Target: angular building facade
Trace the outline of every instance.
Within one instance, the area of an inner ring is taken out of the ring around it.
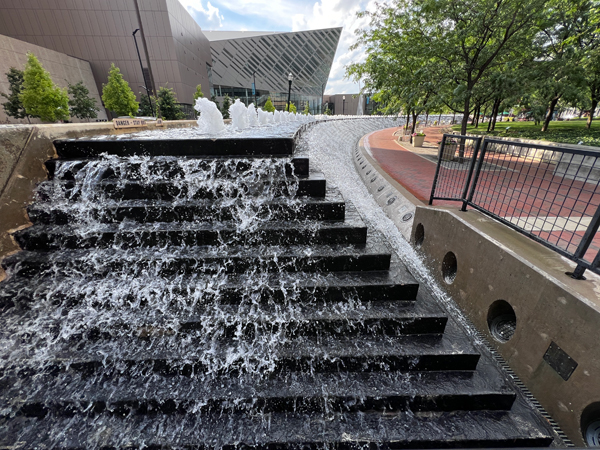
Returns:
[[[210,42],[212,58],[211,78],[213,89],[211,93],[219,99],[226,95],[239,98],[246,103],[256,100],[257,105],[262,106],[270,96],[275,107],[280,110],[285,108],[289,91],[288,74],[293,75],[291,100],[299,110],[304,108],[307,102],[312,113],[320,113],[323,102],[323,95],[339,40],[342,28],[325,29],[284,33],[272,32],[240,32],[212,31],[204,32]]]
[[[111,62],[117,66],[139,99],[147,87],[153,92],[164,86],[172,88],[189,117],[193,117],[193,95],[199,83],[206,97],[211,93],[221,100],[225,95],[251,101],[252,83],[256,76],[257,102],[263,105],[269,95],[278,109],[284,109],[288,88],[287,73],[293,72],[292,99],[300,110],[308,102],[312,112],[320,111],[322,97],[342,28],[283,33],[233,32],[204,32],[178,0],[0,0],[0,34],[89,62],[99,93],[107,80]],[[137,29],[141,30],[136,34],[140,55],[139,59],[132,33]]]

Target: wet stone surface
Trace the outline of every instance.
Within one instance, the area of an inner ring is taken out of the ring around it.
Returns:
[[[349,155],[358,138],[374,128],[388,126],[383,119],[312,124],[298,132],[298,124],[234,134],[230,129],[214,140],[182,130],[157,137],[148,133],[115,138],[57,142],[60,158],[47,163],[50,179],[39,186],[36,202],[28,209],[34,226],[14,233],[23,251],[1,261],[9,276],[0,286],[0,448],[373,448],[555,446],[560,444],[552,430],[465,327],[407,268],[396,244],[342,193],[346,186],[333,187],[310,164],[311,140],[337,136],[332,142],[346,143]]]

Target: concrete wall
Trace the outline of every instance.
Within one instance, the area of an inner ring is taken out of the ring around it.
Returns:
[[[422,226],[423,238],[420,250],[439,283],[443,285],[479,330],[484,333],[520,378],[576,445],[583,445],[581,430],[581,416],[586,407],[600,401],[600,348],[598,335],[600,328],[600,277],[586,272],[587,280],[574,280],[564,273],[574,269],[575,265],[551,250],[476,211],[459,212],[457,208],[426,207],[417,206],[413,225],[412,241],[416,246],[417,227]],[[491,304],[498,300],[509,302],[516,315],[516,330],[509,342],[502,342],[493,337],[488,327],[488,314]],[[571,363],[570,358],[578,364],[566,381],[544,358],[553,342],[569,357],[563,356],[562,362]],[[443,261],[449,251],[456,256],[456,276],[450,283],[442,274]]]
[[[54,82],[61,88],[67,87],[69,83],[75,84],[81,80],[90,91],[90,96],[95,99],[99,109],[98,120],[107,120],[106,116],[89,62],[36,45],[6,36],[0,35],[0,92],[9,94],[9,85],[6,74],[12,66],[22,71],[27,61],[27,52],[32,52],[40,61],[43,66],[50,74]],[[6,115],[4,108],[0,108],[0,124],[7,123],[29,123],[27,119],[15,119]],[[40,119],[31,119],[31,123],[41,123]],[[71,118],[72,122],[83,122],[79,119]],[[0,104],[7,100],[0,96]]]
[[[52,142],[57,139],[72,138],[87,136],[131,133],[141,129],[114,129],[113,123],[98,123],[47,125],[12,125],[0,126],[0,258],[19,250],[18,246],[10,235],[11,231],[30,226],[30,222],[25,209],[32,202],[36,185],[47,178],[44,162],[57,156]],[[196,121],[165,121],[165,127],[170,128],[189,127],[196,126]],[[156,128],[152,123],[143,130]],[[4,279],[4,274],[0,268],[0,280]]]

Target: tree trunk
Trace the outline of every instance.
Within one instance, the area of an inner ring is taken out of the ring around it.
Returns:
[[[440,112],[438,119],[438,123],[437,121],[438,126],[441,125],[441,117],[442,113]]]
[[[501,103],[501,99],[496,99],[494,103],[491,126],[491,131],[494,131],[497,120],[497,115],[498,117],[499,110]]]
[[[591,102],[591,107],[588,119],[586,124],[586,128],[589,129],[591,128],[591,125],[593,121],[593,116],[598,104],[598,99],[595,91],[592,93]]]
[[[484,112],[482,118],[482,123],[485,123],[485,121],[487,113],[488,106],[486,103],[484,110]]]
[[[417,115],[415,110],[412,114],[412,124],[410,134],[410,142],[412,145],[413,141],[413,136],[412,136],[415,132],[416,127],[416,123]]]
[[[452,124],[456,123],[455,122],[455,118],[456,112],[454,112],[453,115]]]
[[[557,103],[558,103],[560,96],[555,96],[557,97],[553,98],[550,104],[543,126],[541,130],[542,132],[546,132],[548,130],[549,122],[551,121],[553,113]]]
[[[410,123],[410,110],[408,110],[407,113],[406,118],[406,120],[405,135],[407,130],[408,132],[408,127]]]
[[[428,121],[429,112],[427,112],[426,115],[425,127],[427,127]]]
[[[475,125],[477,122],[477,114],[479,107],[479,106],[477,103],[476,105],[473,112],[473,117],[471,122],[471,126],[475,126]]]
[[[461,124],[461,130],[460,134],[465,135],[467,131],[468,121],[469,117],[470,101],[470,99],[468,95],[465,99],[464,103],[463,114],[463,118]]]
[[[478,128],[479,124],[480,116],[480,110],[481,106],[479,103],[476,109],[475,122],[475,128]]]

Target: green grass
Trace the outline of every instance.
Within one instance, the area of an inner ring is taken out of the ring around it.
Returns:
[[[535,125],[534,121],[528,122],[496,122],[496,130],[489,133],[486,132],[488,123],[479,124],[479,129],[468,125],[467,134],[484,135],[488,135],[492,136],[541,140],[560,143],[578,144],[580,141],[584,145],[600,147],[600,120],[595,118],[593,122],[590,130],[586,129],[586,120],[551,121],[547,132],[540,132],[542,125]],[[460,125],[453,125],[453,131],[460,131]],[[507,131],[506,127],[510,127]]]

